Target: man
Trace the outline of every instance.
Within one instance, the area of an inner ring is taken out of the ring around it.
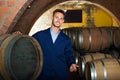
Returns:
[[[42,71],[38,79],[41,80],[68,80],[68,68],[70,71],[71,72],[78,70],[76,69],[77,65],[76,66],[74,58],[73,56],[72,45],[69,37],[64,34],[60,29],[61,26],[64,21],[64,17],[65,15],[64,11],[60,9],[57,9],[53,12],[52,21],[51,27],[45,30],[38,32],[32,36],[36,39],[37,39],[37,40],[41,46],[43,53],[43,66]]]
[[[77,65],[76,66],[75,61],[73,55],[72,45],[69,37],[63,33],[60,29],[61,26],[64,21],[64,17],[65,15],[64,11],[60,9],[56,9],[53,13],[52,19],[52,23],[50,28],[46,29],[47,30],[40,31],[34,34],[33,36],[39,43],[42,49],[43,55],[43,66],[40,76],[39,75],[38,80],[68,80],[68,71],[69,73],[68,69],[71,72],[78,70],[76,69]]]

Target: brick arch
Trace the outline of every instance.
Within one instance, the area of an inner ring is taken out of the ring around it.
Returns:
[[[15,17],[18,19],[13,19],[17,21],[18,22],[13,21],[13,22],[10,26],[7,32],[7,33],[11,33],[18,30],[22,32],[24,34],[28,34],[30,30],[35,22],[39,17],[41,15],[47,10],[53,6],[61,2],[67,1],[65,0],[60,1],[62,0],[55,0],[57,1],[51,0],[31,0],[31,2],[25,2],[27,3],[23,6],[23,10],[22,8],[21,11],[18,12],[22,13],[20,12],[24,13],[18,18],[19,17]],[[18,16],[20,15],[18,14],[17,14]]]
[[[10,26],[7,32],[7,33],[11,33],[18,30],[22,32],[24,34],[28,34],[30,30],[35,22],[39,17],[41,15],[47,10],[53,6],[59,3],[66,1],[71,1],[69,0],[31,0],[31,2],[26,2],[31,4],[29,5],[27,4],[22,7],[27,6],[25,10],[23,10],[23,14],[18,19],[16,23],[13,23],[16,21],[13,21],[13,22]],[[116,15],[116,19],[117,18],[116,20],[119,20],[118,23],[120,20],[120,13],[119,15],[120,11],[119,12],[120,8],[119,3],[118,5],[119,2],[120,4],[120,0],[114,0],[116,1],[112,0],[87,0],[93,2],[93,3],[97,3],[97,4],[101,5],[107,9],[115,15]],[[115,6],[110,6],[110,5],[114,5]],[[117,4],[118,4],[117,6],[116,4]]]
[[[27,0],[16,0],[18,1],[14,0],[0,0],[0,34],[2,34],[6,32],[14,18],[15,18],[15,16],[18,12],[19,10],[23,5],[26,1]]]

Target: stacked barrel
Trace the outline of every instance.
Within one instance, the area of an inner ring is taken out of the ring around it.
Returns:
[[[79,66],[78,70],[80,78],[82,79],[91,80],[112,80],[116,80],[120,79],[119,74],[120,76],[120,50],[119,52],[120,44],[120,38],[119,33],[120,35],[120,29],[117,27],[104,27],[86,28],[80,28],[76,27],[78,28],[69,28],[63,29],[63,32],[68,35],[71,39],[73,45],[73,49],[77,52],[79,53],[78,61],[77,63]],[[110,71],[110,70],[114,70],[115,71]]]

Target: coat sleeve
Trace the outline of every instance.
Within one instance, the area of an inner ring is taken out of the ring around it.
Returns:
[[[39,43],[40,45],[40,41],[41,33],[39,32],[36,33],[31,36],[36,39]]]
[[[70,65],[74,63],[75,65],[75,60],[73,55],[73,51],[72,44],[70,40],[71,39],[68,39],[66,45],[65,50],[65,54],[68,66],[69,68],[70,66]]]

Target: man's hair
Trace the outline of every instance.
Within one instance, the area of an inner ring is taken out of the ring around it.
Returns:
[[[53,17],[55,13],[59,12],[63,14],[65,17],[65,12],[61,9],[57,9],[53,11]]]

